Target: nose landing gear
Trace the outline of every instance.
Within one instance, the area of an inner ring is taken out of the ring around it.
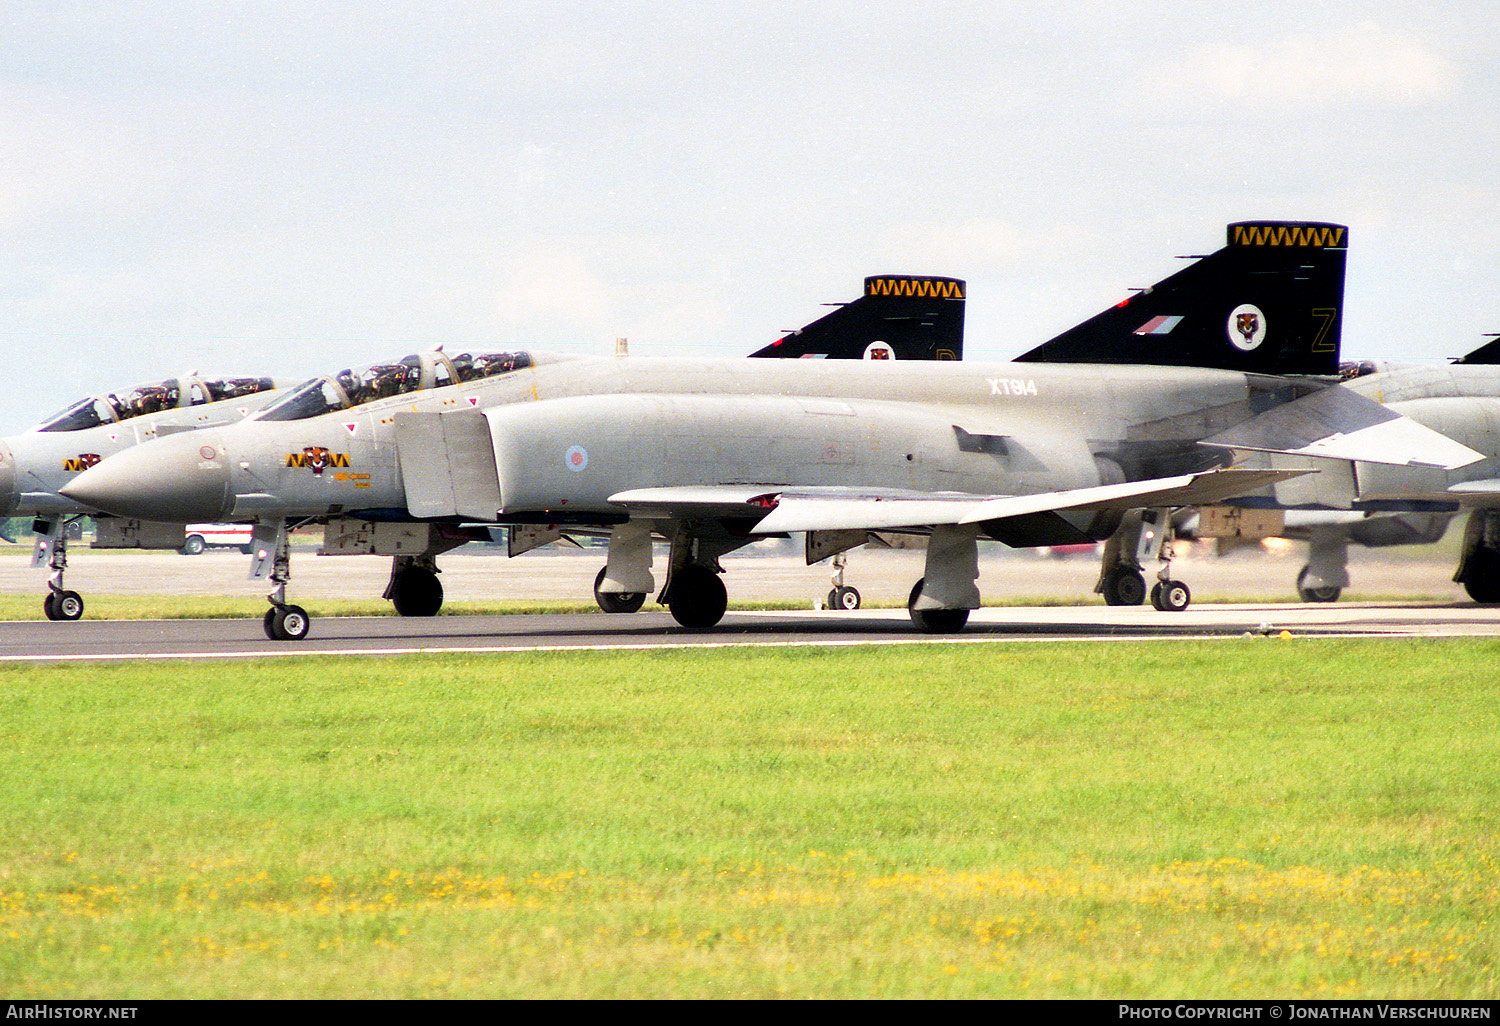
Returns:
[[[263,618],[264,631],[268,639],[282,641],[298,641],[306,637],[310,629],[311,617],[303,608],[286,602],[286,589],[290,576],[288,531],[284,524],[257,524],[253,527],[252,541],[253,553],[250,577],[255,578],[269,576],[273,586],[268,596],[271,607]]]
[[[43,605],[44,616],[50,621],[72,621],[80,619],[84,610],[84,601],[78,593],[65,588],[64,581],[67,560],[66,553],[67,538],[70,527],[76,522],[76,518],[59,517],[51,520],[39,519],[32,524],[37,536],[32,559],[32,567],[46,566],[52,571]]]

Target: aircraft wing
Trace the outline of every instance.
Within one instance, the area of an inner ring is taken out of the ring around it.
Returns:
[[[1492,479],[1486,479],[1459,483],[1448,488],[1447,492],[1467,505],[1488,506],[1500,505],[1500,480]]]
[[[1307,470],[1269,470],[1232,468],[1166,478],[1016,496],[987,496],[959,493],[936,494],[896,489],[867,489],[839,488],[768,490],[767,486],[721,486],[635,489],[612,495],[609,501],[626,507],[636,517],[765,515],[752,530],[756,534],[852,529],[877,530],[967,524],[1037,513],[1079,509],[1119,509],[1206,504],[1253,492],[1277,481],[1311,472]]]
[[[1367,397],[1336,385],[1271,409],[1223,433],[1204,439],[1201,444],[1224,448],[1450,470],[1481,460],[1485,456]]]

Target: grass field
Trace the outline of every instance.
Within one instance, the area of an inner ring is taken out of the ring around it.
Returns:
[[[1216,642],[429,657],[1,668],[0,987],[10,998],[385,997],[1498,997],[1500,718],[1494,641],[1330,641],[1255,639]]]

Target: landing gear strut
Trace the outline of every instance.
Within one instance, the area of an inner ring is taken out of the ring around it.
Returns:
[[[49,593],[44,597],[43,610],[47,619],[54,621],[71,621],[80,619],[84,610],[83,598],[76,592],[65,589],[64,581],[66,562],[66,545],[68,528],[77,518],[58,517],[50,520],[40,519],[34,521],[33,528],[37,535],[32,562],[33,567],[47,566],[52,572],[48,582]]]
[[[1171,577],[1170,572],[1175,534],[1172,523],[1172,510],[1168,508],[1129,510],[1116,533],[1106,543],[1099,580],[1095,588],[1109,605],[1139,605],[1148,595],[1143,566],[1144,559],[1155,558],[1161,565],[1149,593],[1152,606],[1157,610],[1175,612],[1185,610],[1191,602],[1191,592],[1186,584]]]
[[[977,529],[970,527],[940,526],[933,531],[928,544],[924,575],[913,588],[908,599],[909,615],[918,628],[927,633],[955,633],[966,627],[971,610],[980,606],[980,594],[976,584],[978,574]]]
[[[844,576],[847,560],[846,554],[841,552],[831,557],[834,570],[831,581],[833,586],[826,598],[826,608],[832,609],[855,610],[859,609],[861,604],[861,596],[856,588],[845,585]]]
[[[286,589],[290,576],[288,531],[284,524],[257,524],[253,529],[253,560],[250,577],[255,578],[269,576],[273,586],[268,596],[271,607],[262,619],[266,636],[272,640],[297,641],[306,637],[310,628],[310,617],[302,607],[286,603]]]

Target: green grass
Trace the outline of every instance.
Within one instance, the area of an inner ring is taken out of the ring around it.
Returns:
[[[1500,741],[1495,642],[1236,639],[1222,642],[927,646],[921,648],[281,660],[243,663],[1,667],[0,988],[13,998],[384,997],[1496,997]]]

